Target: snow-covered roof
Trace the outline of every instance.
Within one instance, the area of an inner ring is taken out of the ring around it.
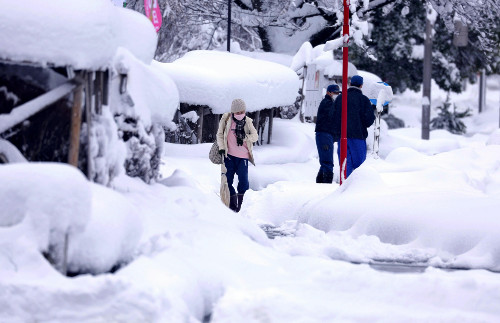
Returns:
[[[143,123],[149,126],[152,123],[159,123],[163,125],[169,125],[175,113],[179,106],[179,96],[177,88],[172,79],[167,75],[149,64],[145,64],[139,60],[127,50],[123,48],[119,48],[113,60],[113,68],[119,73],[123,73],[128,75],[127,86],[127,91],[134,103],[134,112],[139,115]],[[112,105],[123,105],[119,92],[119,78],[116,78],[112,80],[116,83],[111,91]],[[114,106],[115,111],[124,107]]]
[[[152,60],[156,48],[157,38],[154,27],[146,17],[134,11],[113,6],[109,0],[49,0],[43,1],[29,0],[19,1],[2,1],[0,13],[0,59],[21,62],[29,62],[45,65],[66,66],[70,65],[77,69],[99,69],[109,66],[118,47],[127,47],[135,56],[148,63]]]
[[[294,104],[300,84],[297,74],[288,67],[275,63],[255,59],[227,52],[198,50],[190,52],[172,63],[163,63],[155,62],[153,66],[157,66],[167,73],[175,82],[179,91],[180,101],[184,103],[209,106],[214,114],[220,114],[230,111],[232,99],[241,98],[246,102],[248,113],[267,108]]]
[[[325,45],[319,45],[313,48],[309,42],[305,42],[300,48],[292,60],[291,67],[293,70],[298,71],[303,67],[308,65],[315,64],[317,69],[322,70],[324,75],[330,78],[337,76],[341,76],[343,67],[342,61],[334,59],[332,51],[324,51]],[[352,63],[348,62],[348,77],[351,77],[357,74],[357,69]]]

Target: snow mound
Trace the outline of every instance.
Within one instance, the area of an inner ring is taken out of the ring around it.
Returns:
[[[290,105],[295,102],[300,84],[298,77],[294,71],[287,67],[275,63],[251,58],[231,53],[216,51],[197,50],[188,53],[172,63],[162,63],[156,62],[152,65],[163,71],[173,79],[178,88],[181,102],[196,105],[208,105],[214,114],[221,114],[230,111],[231,102],[238,97],[245,101],[248,113],[268,108]]]
[[[73,167],[64,164],[46,163],[23,163],[1,166],[0,170],[0,226],[12,227],[21,224],[28,226],[31,237],[38,247],[39,251],[47,251],[50,246],[62,246],[65,234],[75,234],[83,231],[90,217],[91,192],[86,179],[80,171]]]
[[[142,230],[142,223],[139,214],[139,210],[127,200],[124,196],[119,193],[100,185],[95,184],[91,184],[93,194],[96,198],[92,198],[92,216],[86,228],[83,232],[74,235],[70,242],[68,271],[75,273],[90,273],[95,274],[107,272],[114,267],[127,262],[132,259],[137,245],[141,236]]]
[[[136,12],[114,6],[110,1],[102,0],[74,0],[70,2],[62,0],[50,0],[41,2],[34,0],[13,1],[2,1],[0,15],[0,58],[19,62],[26,61],[43,65],[48,64],[59,66],[72,66],[77,69],[102,69],[109,65],[118,47],[122,46],[127,48],[136,56],[147,63],[151,62],[156,48],[157,37],[154,27],[146,17]]]
[[[292,70],[297,71],[301,68],[308,65],[312,62],[313,56],[313,48],[310,42],[306,42],[304,43],[303,43],[298,51],[294,57],[290,66]]]
[[[185,186],[195,188],[198,186],[195,180],[184,171],[177,169],[176,169],[172,175],[160,181],[159,182],[159,183],[170,187],[181,186]]]
[[[500,191],[495,179],[500,177],[498,163],[495,158],[500,154],[498,146],[485,146],[474,148],[466,148],[430,156],[426,156],[408,148],[400,148],[393,151],[385,161],[369,159],[349,177],[345,184],[338,191],[305,206],[299,212],[299,221],[309,224],[323,231],[347,231],[352,237],[375,236],[383,243],[432,250],[427,261],[445,266],[464,266],[468,268],[486,268],[496,270],[500,270],[500,241],[498,234],[500,227],[496,220],[500,202],[498,198]]]
[[[500,145],[500,129],[498,129],[492,133],[489,137],[486,143],[488,145]]]

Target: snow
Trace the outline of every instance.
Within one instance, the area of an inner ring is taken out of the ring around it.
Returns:
[[[326,45],[319,45],[313,48],[309,42],[305,42],[293,58],[291,65],[291,69],[298,71],[304,66],[316,64],[318,70],[322,70],[324,75],[331,79],[335,76],[341,76],[343,67],[342,61],[334,60],[333,57],[332,47],[331,49],[328,41]],[[357,69],[350,61],[348,64],[348,76],[351,77],[357,74]]]
[[[301,68],[310,64],[311,64],[313,57],[312,58],[313,49],[312,44],[311,46],[310,42],[304,42],[293,58],[292,62],[290,66],[294,71],[297,71]]]
[[[500,145],[500,130],[498,129],[492,133],[488,139],[486,143],[488,145]]]
[[[393,92],[391,86],[384,82],[378,81],[373,81],[375,78],[368,76],[367,78],[363,77],[363,83],[362,90],[363,94],[369,98],[373,105],[377,105],[377,109],[381,112],[382,107],[390,103],[393,97]],[[366,73],[363,74],[367,75]]]
[[[0,167],[0,192],[2,209],[0,207],[0,228],[4,234],[8,235],[21,227],[25,229],[22,235],[26,234],[39,251],[47,252],[50,246],[62,246],[65,233],[72,235],[83,231],[90,217],[90,207],[91,193],[85,178],[82,173],[73,167],[64,164],[38,163],[18,163],[10,165],[4,165]]]
[[[207,160],[210,144],[178,145],[165,143],[161,181],[150,185],[121,173],[109,188],[89,183],[79,171],[67,165],[44,163],[24,163],[0,166],[0,322],[20,321],[241,322],[429,321],[497,322],[500,317],[500,225],[497,220],[500,203],[500,142],[497,79],[489,77],[485,111],[476,113],[478,86],[469,84],[464,93],[450,96],[458,108],[473,107],[473,116],[466,119],[467,136],[454,135],[442,130],[431,131],[430,140],[420,140],[421,92],[406,91],[393,97],[391,112],[405,121],[407,128],[389,130],[382,120],[379,160],[371,157],[347,179],[342,187],[313,182],[319,167],[313,124],[275,118],[272,144],[255,146],[256,167],[249,167],[250,187],[239,215],[231,212],[219,200],[220,167]],[[116,72],[129,71],[128,94],[144,123],[169,120],[178,103],[175,88],[162,74],[171,74],[180,92],[180,101],[187,97],[206,100],[228,99],[228,84],[255,96],[262,94],[266,101],[284,99],[270,79],[281,81],[284,89],[297,90],[297,79],[292,69],[234,54],[213,52],[191,52],[176,63],[144,65],[123,48],[113,64]],[[69,270],[81,274],[71,278],[60,275],[39,252],[50,251],[50,245],[61,246],[64,233],[69,233]],[[433,85],[430,101],[433,115],[447,96]],[[269,239],[259,225],[274,226],[285,235]],[[222,77],[209,68],[225,62],[234,69],[221,71]],[[261,89],[253,69],[257,66],[264,77]],[[104,114],[108,119],[112,110],[128,108],[124,102]],[[198,87],[183,93],[191,82]],[[335,177],[340,172],[335,154]],[[226,112],[231,101],[220,104]],[[271,87],[273,96],[263,88]]]
[[[313,16],[307,20],[305,27],[301,30],[295,31],[291,36],[287,29],[282,27],[269,27],[268,32],[269,38],[275,52],[293,55],[295,54],[303,43],[309,40],[311,36],[319,32],[328,25],[327,21],[322,16]],[[308,10],[306,4],[303,10]]]
[[[260,60],[268,61],[289,67],[291,64],[293,57],[292,55],[270,52],[252,51],[248,51],[242,50],[239,43],[235,41],[231,41],[231,53],[233,53],[241,55]],[[227,51],[227,42],[224,42],[220,47],[215,50],[222,51]]]
[[[345,37],[342,37],[326,42],[324,49],[324,51],[327,51],[336,50],[342,47],[343,46],[344,38]]]
[[[97,184],[90,184],[92,195],[100,198],[93,198],[91,204],[92,208],[91,212],[92,216],[84,231],[74,235],[71,240],[69,251],[69,266],[68,268],[70,272],[83,272],[96,274],[109,271],[115,265],[124,263],[131,260],[139,241],[142,231],[142,225],[139,210],[121,194]]]
[[[27,119],[58,100],[62,97],[70,93],[77,85],[70,83],[66,83],[47,93],[45,93],[34,99],[20,106],[13,110],[9,113],[0,115],[0,133],[2,133]]]
[[[2,157],[6,158],[9,163],[22,163],[27,162],[26,158],[21,154],[17,148],[8,141],[0,138],[0,155],[4,155]]]
[[[319,45],[313,48],[313,52],[314,58],[312,62],[314,64],[316,64],[318,69],[323,70],[323,74],[328,77],[331,78],[335,76],[341,76],[343,69],[342,61],[336,60],[333,59],[333,51],[325,51],[325,45]],[[349,62],[348,65],[348,77],[351,77],[357,74],[357,69],[353,64]]]
[[[235,98],[240,98],[245,101],[248,113],[268,108],[289,105],[295,102],[300,84],[298,77],[293,70],[278,64],[254,59],[240,55],[225,52],[200,50],[189,52],[181,58],[171,63],[163,63],[155,62],[152,66],[165,73],[173,79],[178,88],[181,102],[196,105],[208,105],[214,114],[221,114],[230,111],[231,103]]]
[[[109,0],[75,0],[69,3],[63,0],[53,0],[41,2],[34,0],[25,0],[21,3],[2,0],[1,5],[2,9],[0,13],[0,59],[22,62],[26,61],[44,65],[49,64],[59,66],[72,66],[76,69],[104,69],[109,65],[118,47],[127,47],[133,54],[147,63],[151,62],[156,48],[157,37],[151,22],[144,16],[136,12],[114,6]]]
[[[132,100],[134,114],[139,116],[144,124],[148,126],[154,123],[159,123],[163,125],[169,125],[174,115],[179,106],[179,93],[173,80],[167,75],[159,71],[154,64],[150,65],[145,64],[132,55],[126,48],[119,48],[113,62],[113,66],[117,74],[128,74],[127,85],[127,92]],[[113,112],[117,112],[132,108],[129,103],[125,102],[121,97],[118,91],[120,82],[119,77],[114,77],[113,82],[111,97]]]

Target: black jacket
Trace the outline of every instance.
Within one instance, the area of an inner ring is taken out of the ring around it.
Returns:
[[[347,92],[347,138],[356,139],[366,139],[368,135],[367,128],[371,126],[375,119],[375,112],[369,99],[362,93],[361,89],[354,87],[350,87]],[[342,93],[336,99],[334,103],[334,131],[333,135],[335,140],[338,141],[341,135],[342,101]]]
[[[329,95],[325,95],[325,98],[321,102],[318,109],[315,132],[324,132],[329,133],[333,135],[334,133],[334,121],[333,117],[334,107],[334,101]]]

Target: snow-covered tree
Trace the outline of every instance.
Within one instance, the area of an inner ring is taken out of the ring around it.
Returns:
[[[198,49],[212,49],[221,46],[227,39],[228,2],[224,0],[159,0],[160,8],[164,16],[163,24],[159,32],[159,43],[156,54],[156,59],[163,61],[171,61],[181,56],[188,51]],[[267,27],[274,26],[284,27],[293,30],[298,28],[289,17],[288,12],[293,5],[293,0],[235,0],[232,4],[232,40],[240,43],[242,49],[250,50],[263,49],[268,51],[272,50],[272,45],[267,35]],[[144,13],[144,6],[143,1],[133,0],[127,3],[128,8]]]
[[[379,7],[374,10],[365,18],[369,19],[371,25],[369,37],[364,46],[353,46],[351,59],[358,68],[372,71],[380,76],[395,88],[401,91],[407,88],[417,90],[422,82],[422,71],[424,32],[426,16],[424,2],[416,0],[394,1],[389,5]],[[462,80],[466,78],[475,79],[477,71],[483,68],[492,71],[498,68],[495,64],[493,58],[498,56],[498,44],[496,50],[482,39],[478,28],[470,28],[469,35],[469,45],[465,47],[456,47],[453,43],[453,31],[447,28],[448,16],[438,15],[434,27],[433,54],[433,77],[441,88],[458,92],[462,90]],[[487,30],[495,36],[495,29]],[[498,39],[498,29],[495,37]]]

